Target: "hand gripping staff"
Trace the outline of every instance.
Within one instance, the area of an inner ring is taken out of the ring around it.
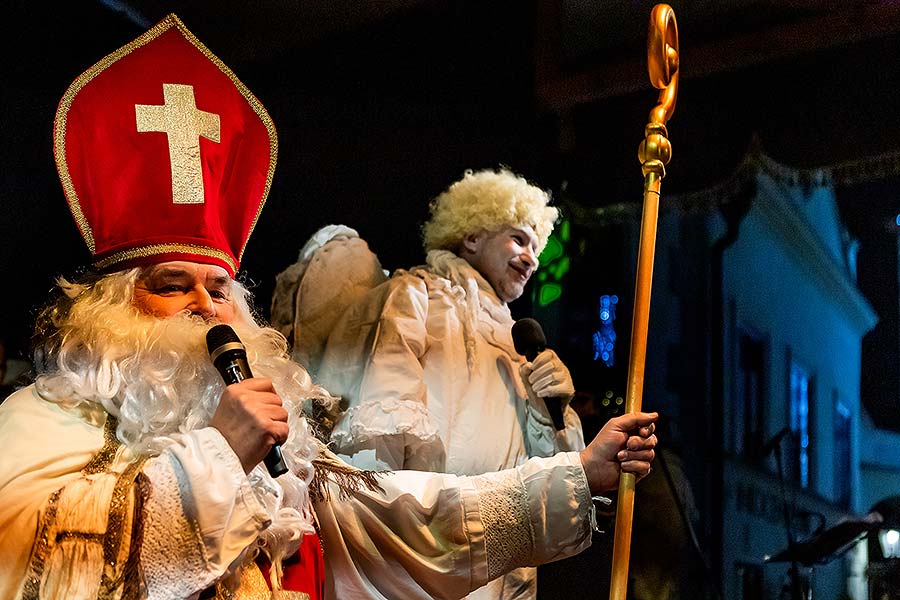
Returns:
[[[641,142],[638,153],[644,178],[643,210],[635,289],[635,294],[625,408],[625,413],[636,413],[641,409],[652,278],[661,182],[665,175],[665,166],[671,158],[671,146],[667,137],[666,123],[673,113],[677,96],[679,61],[677,25],[673,9],[665,4],[658,4],[652,10],[648,34],[648,73],[654,88],[660,89],[659,104],[651,110],[645,130],[645,139]],[[615,527],[609,600],[625,600],[626,596],[635,489],[635,474],[622,472],[620,476]]]

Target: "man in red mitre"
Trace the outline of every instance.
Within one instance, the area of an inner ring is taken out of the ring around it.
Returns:
[[[614,488],[621,470],[646,475],[654,454],[653,414],[614,418],[585,450],[530,460],[515,469],[469,477],[416,472],[370,473],[343,464],[315,438],[315,426],[303,413],[314,402],[329,407],[336,401],[287,356],[285,338],[250,315],[248,291],[233,277],[271,186],[277,149],[274,126],[259,100],[172,14],[142,36],[99,62],[73,82],[59,105],[54,128],[55,156],[68,205],[92,256],[93,272],[75,282],[60,278],[56,297],[39,316],[36,328],[36,383],[11,395],[0,408],[0,598],[400,598],[459,597],[512,568],[555,560],[578,552],[590,543],[592,494]],[[217,324],[230,324],[242,343],[254,376],[227,386],[209,358],[206,333]],[[273,477],[261,463],[275,445],[281,445],[287,472]]]

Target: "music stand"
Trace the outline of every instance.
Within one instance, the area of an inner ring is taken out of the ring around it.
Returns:
[[[768,563],[779,562],[796,562],[808,567],[818,564],[826,564],[844,553],[848,550],[868,532],[880,529],[883,522],[882,516],[875,511],[862,518],[849,518],[843,519],[831,527],[813,535],[805,540],[794,542],[793,549],[785,548],[773,555],[764,557],[764,562]]]
[[[798,580],[797,564],[811,570],[814,565],[824,565],[845,553],[869,532],[880,529],[883,522],[882,516],[875,511],[862,518],[844,518],[831,527],[816,533],[802,541],[794,541],[786,547],[773,555],[765,555],[764,563],[786,562],[791,563],[792,596],[800,595],[807,598],[811,596],[811,587],[806,590],[801,590]]]

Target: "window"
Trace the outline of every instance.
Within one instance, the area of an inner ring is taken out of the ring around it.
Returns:
[[[840,400],[837,390],[833,390],[834,410],[833,426],[834,444],[834,469],[835,493],[838,504],[849,509],[851,500],[851,430],[852,418],[850,409]]]
[[[791,457],[789,463],[789,471],[792,478],[804,488],[809,487],[810,475],[810,433],[809,429],[810,417],[810,399],[812,395],[812,380],[807,370],[790,359],[789,412],[789,424],[792,434]]]
[[[737,400],[734,413],[735,452],[752,459],[757,458],[763,441],[765,394],[765,349],[764,342],[744,332],[740,334],[739,349],[739,366]]]

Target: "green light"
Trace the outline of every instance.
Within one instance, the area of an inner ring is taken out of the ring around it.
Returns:
[[[561,260],[555,265],[550,268],[551,273],[556,281],[560,281],[565,275],[569,271],[570,265],[570,258],[567,256],[563,256]]]
[[[566,219],[561,222],[559,233],[560,239],[564,242],[568,242],[570,238],[570,223],[568,219]]]
[[[548,240],[547,245],[539,257],[539,263],[548,264],[563,255],[564,251],[562,244],[555,236],[551,236]]]
[[[570,259],[566,254],[566,247],[571,235],[570,223],[567,219],[562,221],[556,233],[550,236],[544,249],[539,258],[541,267],[537,274],[537,280],[539,284],[533,292],[533,301],[535,297],[539,306],[547,306],[561,297],[562,293],[562,287],[560,283],[570,269],[571,263]]]
[[[542,306],[546,306],[559,298],[562,292],[562,288],[560,285],[553,283],[548,283],[541,286],[539,294],[539,304]]]

